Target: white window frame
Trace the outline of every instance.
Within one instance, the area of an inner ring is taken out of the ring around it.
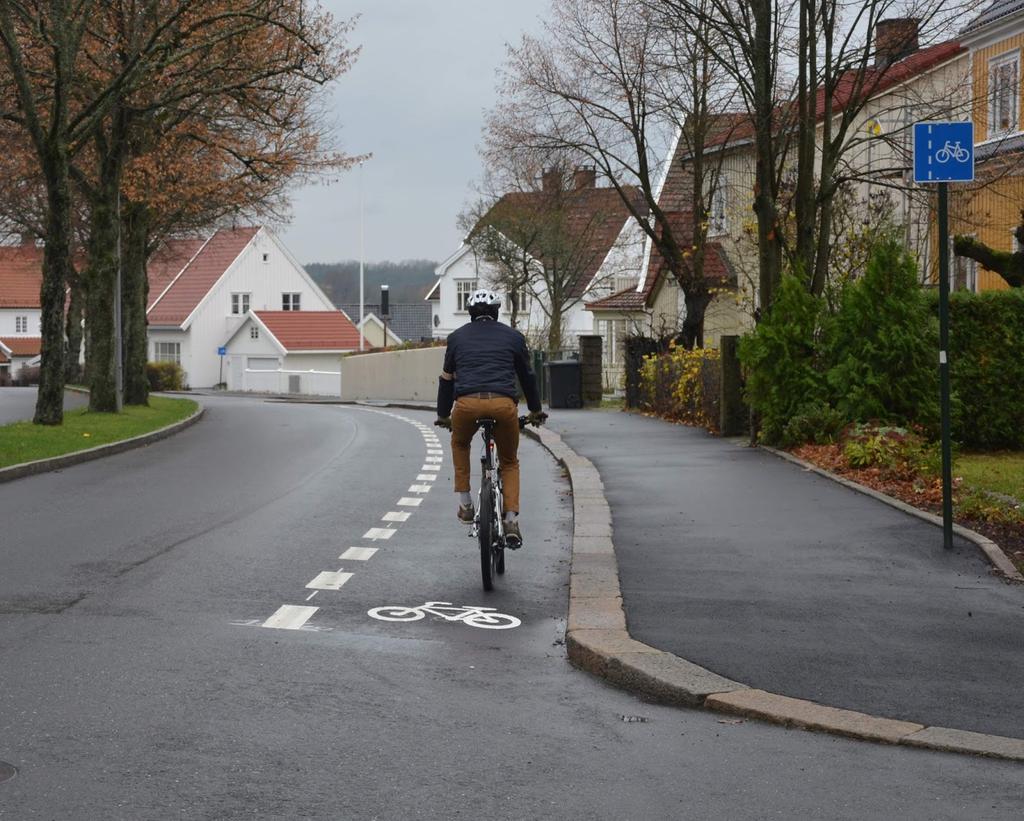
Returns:
[[[468,313],[468,308],[465,303],[471,295],[478,289],[478,279],[455,279],[456,291],[456,313]]]
[[[527,313],[529,310],[529,292],[524,286],[516,292],[517,301],[516,309],[517,313]],[[509,310],[512,308],[512,295],[510,292],[506,297]]]
[[[1013,133],[1020,129],[1020,48],[989,59],[988,74],[988,129],[990,138]],[[1007,66],[1013,67],[1012,92],[1006,102],[1010,109],[1006,118],[1007,126],[1001,128],[999,121],[1003,119],[1001,108],[997,104],[999,91],[996,80],[997,72]]]
[[[717,184],[711,193],[708,211],[708,236],[720,236],[728,233],[728,201],[727,192],[723,180],[719,179]]]
[[[15,317],[15,334],[28,334],[28,315],[20,315]]]
[[[181,342],[154,341],[153,362],[173,362],[180,366],[181,362]]]
[[[301,292],[288,292],[286,293],[282,293],[282,311],[301,311]]]
[[[251,305],[251,293],[247,292],[233,292],[231,295],[231,315],[244,315],[249,312]]]

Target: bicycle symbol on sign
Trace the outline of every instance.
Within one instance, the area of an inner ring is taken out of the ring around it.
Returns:
[[[439,617],[447,621],[462,622],[469,626],[485,629],[511,629],[521,625],[521,620],[513,616],[497,612],[494,608],[475,606],[455,606],[449,602],[431,601],[417,607],[395,606],[383,606],[369,610],[368,615],[373,618],[386,621],[409,622],[423,619],[428,614]]]
[[[959,163],[967,162],[970,156],[970,153],[967,148],[962,147],[960,142],[946,141],[945,145],[936,151],[935,156],[935,162],[942,164],[947,163],[952,159]]]

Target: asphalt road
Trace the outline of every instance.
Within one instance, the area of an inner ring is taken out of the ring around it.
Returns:
[[[428,443],[410,420],[430,424],[431,415],[216,398],[200,425],[152,447],[1,486],[3,572],[0,576],[0,759],[20,768],[17,777],[0,784],[0,819],[506,819],[1020,818],[1024,770],[1018,765],[868,744],[645,704],[568,666],[563,645],[571,509],[561,474],[539,446],[523,444],[525,549],[510,556],[508,572],[493,595],[481,592],[474,544],[455,521],[447,444],[437,482],[422,480]],[[433,600],[494,607],[523,621],[513,630],[488,630],[432,617],[407,623],[374,620],[366,611],[385,605],[415,606]],[[337,590],[307,588],[312,579],[339,583],[338,569],[354,574]],[[356,561],[337,558],[352,546],[378,549]],[[395,530],[390,539],[367,539],[371,527]],[[382,522],[388,512],[412,512],[405,522]],[[306,629],[263,627],[274,618]],[[397,505],[404,497],[423,497],[418,508]],[[311,615],[282,607],[317,607]]]
[[[553,420],[570,446],[593,460],[604,481],[613,516],[614,538],[629,629],[636,638],[754,687],[822,703],[920,723],[1024,738],[1024,703],[1020,683],[1024,678],[1024,590],[996,578],[979,548],[957,537],[954,551],[942,550],[941,529],[768,454],[713,437],[703,431],[633,414],[571,411]]]
[[[31,419],[34,414],[37,395],[37,389],[33,387],[29,388],[15,387],[2,387],[0,391],[0,425]],[[89,399],[86,395],[73,392],[65,392],[64,406],[66,410],[86,405]]]

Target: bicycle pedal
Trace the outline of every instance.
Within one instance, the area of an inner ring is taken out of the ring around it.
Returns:
[[[506,537],[505,542],[505,548],[512,550],[519,550],[522,546],[522,541],[514,537]]]

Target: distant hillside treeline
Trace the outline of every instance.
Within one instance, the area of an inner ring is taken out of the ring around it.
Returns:
[[[391,303],[417,302],[423,299],[436,280],[434,273],[437,262],[419,259],[396,262],[384,262],[366,263],[364,268],[365,300],[369,303],[376,303],[379,299],[381,284],[389,285]],[[359,263],[355,260],[334,263],[314,263],[306,265],[306,269],[335,305],[359,302]]]

